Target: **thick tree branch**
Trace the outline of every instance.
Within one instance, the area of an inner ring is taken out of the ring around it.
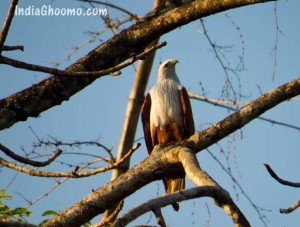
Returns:
[[[229,193],[215,182],[206,172],[201,169],[198,161],[193,151],[187,148],[182,148],[179,152],[178,156],[184,168],[186,174],[190,180],[199,186],[212,186],[216,187],[218,196],[212,196],[214,199],[216,204],[224,210],[232,219],[236,227],[243,227],[250,226],[249,222],[232,199]]]
[[[223,196],[220,192],[218,187],[212,186],[201,186],[169,194],[162,195],[143,203],[127,212],[115,222],[113,226],[116,227],[125,226],[140,216],[148,212],[156,209],[159,207],[165,207],[173,203],[197,198],[208,197],[217,198],[215,199],[223,200]],[[249,226],[248,224],[244,226]]]
[[[150,43],[162,35],[169,32],[174,29],[200,18],[227,10],[251,4],[273,1],[271,0],[231,0],[227,1],[217,0],[196,0],[167,11],[158,11],[150,16],[141,19],[135,24],[119,33],[109,40],[98,47],[69,67],[66,70],[70,72],[86,72],[104,70],[119,64],[129,58],[142,52],[146,47]],[[10,127],[17,122],[24,121],[29,117],[37,117],[44,111],[67,100],[73,95],[93,82],[96,78],[65,78],[51,77],[33,86],[23,90],[0,101],[0,130],[6,128]]]
[[[47,160],[42,162],[38,161],[30,160],[32,159],[25,158],[22,156],[18,155],[2,144],[0,142],[0,150],[3,151],[6,155],[15,160],[24,164],[27,164],[36,167],[43,167],[48,165],[54,161],[57,157],[61,155],[63,151],[59,149],[53,153],[51,157]]]
[[[57,216],[47,222],[47,227],[56,226],[54,227],[67,226],[71,227],[80,225],[91,219],[97,215],[112,207],[112,198],[115,203],[122,200],[145,185],[153,181],[161,179],[167,174],[172,174],[182,168],[181,162],[179,156],[180,149],[186,147],[192,150],[196,153],[204,149],[233,132],[244,126],[259,115],[272,108],[280,103],[293,97],[300,93],[300,79],[296,79],[267,93],[259,98],[255,100],[220,122],[203,131],[192,136],[188,139],[179,143],[167,145],[156,146],[152,153],[142,162],[106,185],[96,190],[81,200],[76,203],[71,207],[63,211]]]
[[[3,227],[38,227],[37,225],[29,224],[31,223],[22,222],[14,220],[5,220],[5,221],[0,219],[0,226]]]
[[[236,111],[236,112],[230,115],[223,120],[217,123],[205,130],[199,133],[192,136],[188,139],[180,143],[180,144],[190,148],[195,151],[200,151],[206,148],[249,123],[251,121],[255,119],[260,115],[284,101],[286,101],[300,94],[300,78],[298,78],[270,91]]]

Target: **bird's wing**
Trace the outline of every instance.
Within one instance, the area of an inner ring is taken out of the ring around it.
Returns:
[[[150,93],[148,93],[144,101],[141,112],[141,117],[143,128],[145,141],[149,155],[153,149],[153,145],[151,137],[150,120],[151,101],[151,98]]]
[[[183,112],[184,133],[184,138],[187,138],[195,133],[194,123],[192,111],[190,100],[187,92],[184,86],[179,89],[179,94]]]

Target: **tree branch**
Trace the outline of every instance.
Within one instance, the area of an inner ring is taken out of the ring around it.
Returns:
[[[125,226],[140,216],[152,210],[158,209],[160,207],[165,207],[169,205],[174,203],[197,198],[207,197],[211,197],[216,198],[220,200],[224,199],[221,194],[219,188],[214,186],[201,186],[189,189],[169,194],[165,194],[157,197],[146,202],[141,204],[125,213],[123,216],[117,219],[113,226],[116,227]],[[248,224],[243,226],[249,226]]]
[[[251,121],[255,119],[260,115],[284,101],[286,101],[300,94],[300,78],[298,78],[285,84],[270,91],[236,111],[236,112],[230,115],[223,120],[206,129],[199,133],[192,136],[188,139],[181,142],[180,144],[189,148],[195,151],[200,151],[206,148],[227,136],[247,124]]]
[[[188,93],[190,98],[193,99],[208,103],[213,105],[216,106],[224,108],[228,110],[235,111],[238,109],[230,106],[234,105],[235,104],[231,101],[223,101],[216,99],[208,98],[202,95],[200,95],[193,93],[189,91]],[[271,119],[270,119],[263,117],[256,118],[270,123],[276,125],[278,125],[294,129],[300,131],[300,127],[290,124],[283,122],[278,121]],[[244,104],[242,103],[235,103],[239,105]]]
[[[4,44],[7,37],[8,32],[10,28],[12,20],[13,20],[15,8],[18,3],[18,0],[11,0],[11,3],[8,11],[7,16],[4,22],[0,35],[0,55],[1,55]]]
[[[244,126],[259,115],[272,108],[278,104],[295,96],[300,93],[300,79],[296,79],[269,92],[257,99],[253,101],[233,114],[229,116],[222,121],[214,125],[203,131],[192,136],[188,139],[181,142],[167,145],[156,146],[150,155],[146,159],[111,182],[93,192],[67,209],[63,211],[58,215],[47,222],[47,227],[71,226],[77,226],[82,224],[113,206],[112,200],[117,203],[147,184],[153,181],[162,179],[167,174],[173,174],[183,167],[179,158],[180,149],[187,147],[196,153],[206,148]]]
[[[199,186],[214,186],[217,190],[217,196],[212,196],[214,199],[216,204],[224,210],[232,219],[236,227],[243,227],[250,226],[249,222],[232,199],[229,193],[215,182],[206,172],[201,169],[198,161],[193,151],[186,148],[182,148],[179,152],[178,156],[184,168],[186,174],[190,180]]]
[[[150,16],[140,19],[137,23],[122,31],[106,42],[102,44],[70,66],[66,70],[69,72],[87,72],[103,70],[119,64],[129,58],[142,52],[146,47],[150,43],[162,35],[190,22],[200,18],[227,10],[251,4],[266,2],[273,0],[231,0],[227,1],[213,0],[196,0],[187,3],[166,11],[160,11]],[[44,111],[67,100],[73,95],[93,82],[97,78],[65,78],[51,77],[32,86],[6,98],[0,101],[0,130],[6,128],[10,127],[17,122],[24,121],[29,117],[37,117]]]
[[[75,170],[71,172],[53,172],[43,171],[31,169],[9,162],[2,158],[0,158],[0,165],[25,173],[32,176],[43,177],[54,177],[59,178],[57,177],[74,178],[79,178],[91,176],[100,173],[116,168],[128,159],[132,154],[135,151],[139,148],[140,144],[136,144],[138,145],[128,151],[128,152],[123,158],[116,162],[107,166],[102,167],[94,169],[94,170],[83,172],[79,172],[81,168],[75,168]]]
[[[37,225],[29,224],[31,223],[22,222],[14,220],[0,220],[0,226],[3,227],[38,227]]]
[[[2,51],[12,51],[17,50],[24,51],[24,46],[20,45],[12,46],[8,46],[4,45],[2,49]]]
[[[264,165],[269,173],[275,180],[284,185],[290,186],[293,187],[300,187],[300,183],[293,182],[287,181],[279,177],[278,176],[268,164],[264,164]]]
[[[71,72],[43,66],[31,64],[6,57],[2,56],[0,58],[0,64],[5,64],[13,66],[17,68],[20,68],[28,70],[42,72],[46,73],[53,74],[56,76],[65,77],[86,77],[91,78],[93,77],[98,78],[102,76],[111,74],[114,75],[116,74],[119,75],[122,73],[118,71],[132,64],[136,61],[142,59],[155,50],[164,46],[168,43],[165,42],[161,42],[163,43],[156,44],[152,46],[151,46],[142,53],[137,55],[126,61],[120,64],[107,69],[97,71],[87,72]]]
[[[42,162],[38,161],[31,160],[22,156],[18,155],[2,144],[0,142],[0,150],[2,150],[6,155],[15,160],[24,164],[27,164],[36,167],[43,167],[48,165],[54,161],[57,157],[61,155],[63,151],[59,149],[56,150],[48,160]]]
[[[283,213],[287,214],[293,212],[295,210],[299,207],[300,207],[300,200],[299,200],[296,202],[288,208],[286,209],[282,209],[281,207],[280,212],[281,213]]]

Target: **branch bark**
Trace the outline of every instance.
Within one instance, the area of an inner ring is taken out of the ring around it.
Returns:
[[[66,69],[68,72],[86,72],[103,70],[119,64],[134,55],[141,53],[146,47],[150,43],[162,35],[169,32],[178,27],[200,18],[227,10],[251,4],[273,1],[271,0],[196,0],[185,4],[181,3],[179,6],[165,12],[159,11],[146,17],[141,19],[135,24],[124,30],[106,42],[102,44],[88,54]],[[0,130],[10,127],[20,121],[24,121],[29,117],[37,117],[44,111],[54,106],[59,105],[84,88],[93,82],[96,78],[59,78],[54,76],[8,97],[0,101]]]
[[[172,174],[182,168],[181,162],[179,157],[179,153],[182,148],[189,148],[195,153],[199,152],[244,126],[261,114],[282,102],[300,94],[300,77],[269,92],[255,100],[220,122],[203,131],[192,136],[188,139],[181,142],[167,145],[156,146],[153,152],[142,162],[103,187],[96,190],[81,200],[76,203],[71,207],[63,211],[47,223],[47,227],[70,226],[77,226],[82,224],[108,209],[134,192],[150,182],[161,179],[167,174]]]
[[[198,161],[193,151],[187,148],[182,148],[179,152],[178,156],[184,168],[186,174],[190,180],[199,186],[205,185],[206,186],[214,186],[216,190],[215,195],[208,195],[214,198],[215,204],[224,210],[232,219],[236,227],[250,227],[250,224],[244,215],[232,199],[229,193],[215,182],[206,172],[201,169]]]

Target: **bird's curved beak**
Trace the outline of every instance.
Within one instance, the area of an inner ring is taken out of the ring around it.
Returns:
[[[172,59],[171,61],[174,66],[176,64],[180,62],[176,59]]]

